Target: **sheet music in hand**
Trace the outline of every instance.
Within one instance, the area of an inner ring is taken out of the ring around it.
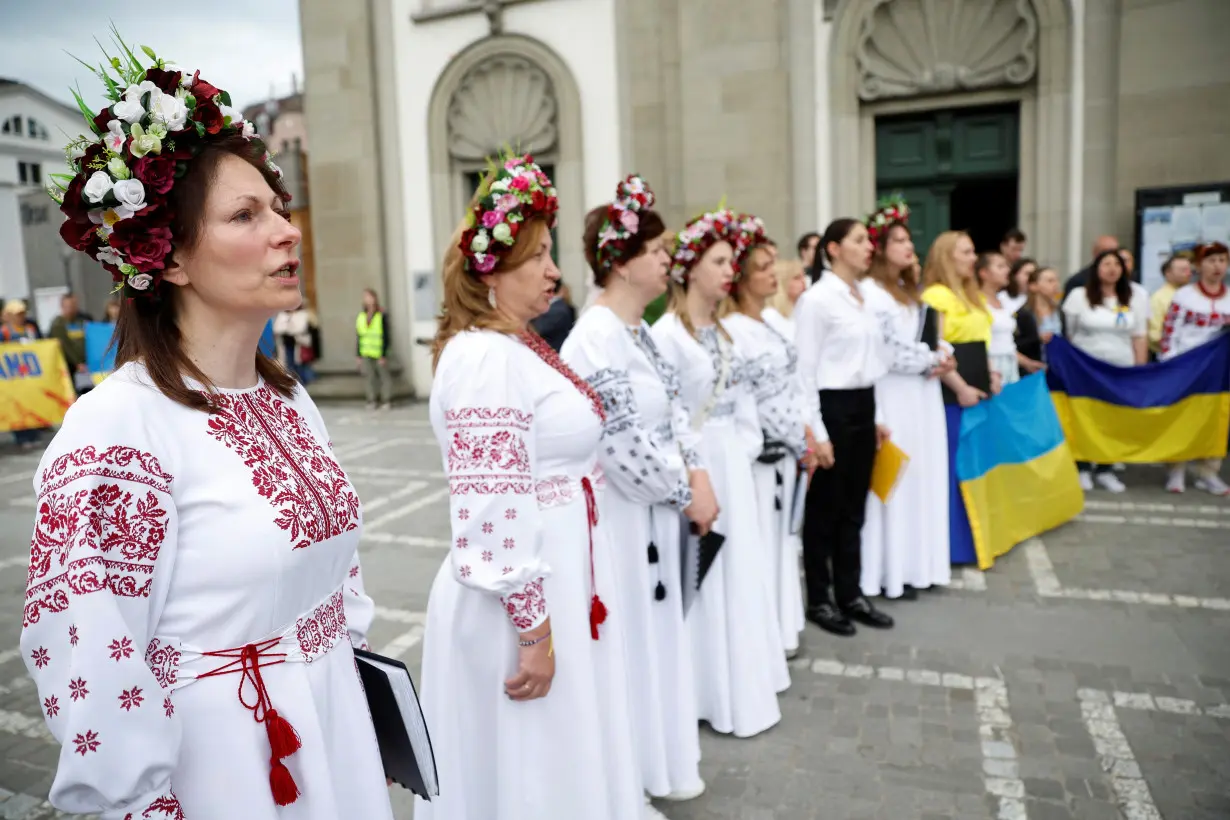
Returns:
[[[371,714],[386,776],[426,800],[439,794],[437,772],[429,734],[409,670],[402,662],[356,648],[354,653]]]

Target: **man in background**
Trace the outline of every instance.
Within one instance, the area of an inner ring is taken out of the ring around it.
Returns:
[[[1027,241],[1026,234],[1016,227],[1010,229],[1004,234],[999,246],[1000,253],[1006,260],[1010,266],[1016,263],[1024,254]]]
[[[81,312],[77,297],[70,292],[61,296],[60,313],[52,322],[48,335],[59,342],[76,390],[79,396],[90,391],[93,386],[87,367],[85,337],[86,324],[93,321],[89,315]]]
[[[546,312],[531,322],[532,326],[557,352],[561,350],[563,344],[575,323],[577,310],[571,305],[569,290],[562,280],[556,280],[555,293]]]
[[[1162,270],[1165,280],[1164,284],[1150,297],[1150,316],[1148,328],[1149,347],[1155,358],[1160,352],[1160,344],[1165,318],[1176,291],[1190,282],[1192,271],[1190,260],[1183,256],[1171,255],[1163,265]]]
[[[1091,274],[1092,262],[1072,275],[1064,285],[1064,299],[1075,289],[1086,285]],[[1090,259],[1096,259],[1102,252],[1120,250],[1120,243],[1116,237],[1109,235],[1098,236],[1094,242]]]

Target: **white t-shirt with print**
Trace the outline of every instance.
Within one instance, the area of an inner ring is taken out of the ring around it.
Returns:
[[[1135,365],[1133,339],[1146,336],[1149,311],[1147,294],[1134,288],[1129,306],[1121,306],[1116,299],[1106,300],[1096,307],[1090,307],[1086,289],[1082,287],[1072,291],[1062,304],[1068,335],[1074,346],[1094,357],[1112,364],[1125,367]]]

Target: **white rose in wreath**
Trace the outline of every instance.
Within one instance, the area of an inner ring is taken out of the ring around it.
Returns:
[[[489,240],[485,233],[481,232],[476,234],[471,243],[470,251],[477,253],[483,253],[489,248]]]
[[[109,174],[103,171],[95,171],[87,181],[83,189],[84,196],[88,202],[96,204],[102,202],[108,192],[112,191],[113,183]]]
[[[113,187],[113,192],[119,202],[120,206],[129,209],[134,213],[144,208],[146,204],[143,183],[136,179],[127,179],[116,182]]]
[[[188,111],[184,101],[173,95],[162,94],[152,101],[150,114],[153,121],[165,125],[168,131],[174,131],[181,130],[185,127],[188,115]]]
[[[117,266],[117,267],[123,263],[123,257],[115,250],[108,246],[104,246],[97,252],[97,261],[101,263],[108,263]]]
[[[508,245],[512,244],[513,240],[510,227],[505,221],[492,228],[492,235],[495,240]]]
[[[138,99],[124,99],[114,104],[112,111],[116,117],[130,123],[136,123],[140,121],[146,113]]]
[[[146,290],[153,284],[153,276],[147,273],[139,273],[128,278],[128,284],[133,288],[140,291]]]

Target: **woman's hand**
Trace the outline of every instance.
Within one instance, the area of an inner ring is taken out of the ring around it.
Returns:
[[[707,534],[717,518],[720,511],[707,472],[703,470],[695,470],[690,473],[690,484],[692,492],[692,502],[683,511],[686,517],[696,525],[699,535]]]
[[[997,395],[1003,390],[1003,378],[1001,373],[997,371],[992,371],[990,375],[991,383],[991,395]]]
[[[1053,333],[1049,331],[1044,332],[1040,333],[1040,339],[1043,344],[1049,343],[1053,337]]]
[[[1026,357],[1022,356],[1020,360],[1020,367],[1028,373],[1033,373],[1046,369],[1046,365],[1042,362]]]
[[[550,636],[551,627],[549,617],[543,624],[532,630],[519,633],[520,642],[539,641],[531,646],[519,646],[519,660],[517,674],[505,682],[506,693],[513,701],[527,701],[547,696],[550,690],[555,671],[555,665],[552,640]]]
[[[968,408],[974,406],[987,397],[986,393],[972,386],[966,384],[955,392],[959,405],[963,408]]]
[[[876,445],[878,450],[885,442],[890,441],[891,435],[891,430],[887,425],[881,424],[876,424]]]
[[[835,457],[833,447],[831,441],[826,441],[815,444],[813,456],[816,461],[817,466],[822,469],[830,469],[835,463]]]

